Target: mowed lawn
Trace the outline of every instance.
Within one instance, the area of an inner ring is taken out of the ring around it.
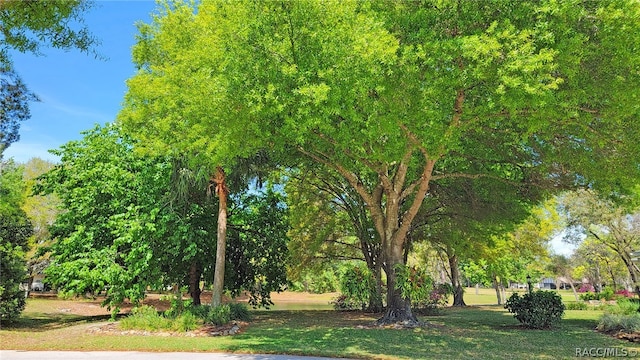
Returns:
[[[591,349],[625,350],[631,354],[640,353],[640,346],[593,331],[601,311],[567,311],[564,320],[558,328],[551,330],[530,330],[521,328],[516,320],[501,306],[486,304],[491,294],[495,305],[495,293],[482,289],[480,295],[475,295],[475,289],[468,289],[465,297],[468,304],[482,304],[461,308],[445,308],[441,315],[420,317],[431,325],[425,328],[408,330],[369,328],[378,315],[355,312],[336,312],[325,308],[331,295],[290,295],[296,301],[286,301],[287,294],[279,295],[280,305],[275,307],[288,310],[253,311],[254,319],[239,335],[222,337],[205,337],[98,334],[88,331],[108,321],[104,315],[82,316],[64,312],[64,301],[47,299],[30,299],[20,322],[15,327],[6,327],[0,330],[0,348],[28,350],[83,350],[191,351],[208,352],[269,353],[379,359],[503,359],[507,358],[560,359],[576,358],[576,352]],[[321,310],[309,310],[316,303]]]

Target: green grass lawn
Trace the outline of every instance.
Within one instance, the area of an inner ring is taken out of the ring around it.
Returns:
[[[500,306],[485,305],[445,309],[441,315],[420,318],[432,325],[426,328],[407,330],[357,328],[361,325],[371,325],[377,315],[354,312],[337,312],[329,310],[300,310],[254,311],[254,321],[239,335],[223,337],[144,336],[95,334],[88,331],[90,327],[105,321],[104,317],[89,318],[65,314],[55,314],[46,311],[47,301],[53,300],[36,299],[30,300],[21,320],[16,326],[0,329],[0,348],[31,350],[82,350],[187,351],[254,353],[280,353],[337,357],[384,359],[502,359],[506,358],[563,359],[575,358],[576,349],[593,348],[616,348],[639,352],[640,346],[593,331],[601,311],[567,311],[565,317],[558,328],[551,330],[529,330],[521,328],[516,320]],[[468,304],[476,300],[469,290],[466,295]]]

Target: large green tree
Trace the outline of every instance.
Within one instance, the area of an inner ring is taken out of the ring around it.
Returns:
[[[639,128],[627,126],[638,117],[639,107],[634,95],[639,84],[637,45],[640,41],[640,3],[632,0],[579,3],[568,2],[380,1],[369,2],[305,1],[203,2],[195,9],[182,3],[168,4],[152,24],[142,26],[133,57],[141,71],[128,82],[129,90],[119,119],[126,129],[152,148],[195,154],[214,165],[264,149],[312,160],[340,174],[364,202],[381,241],[387,272],[387,310],[380,322],[415,321],[409,302],[396,287],[396,265],[404,263],[407,235],[432,185],[455,178],[483,178],[522,187],[524,197],[531,184],[551,188],[586,184],[613,187],[637,178]]]
[[[83,296],[88,293],[97,294],[106,290],[105,305],[117,308],[126,297],[135,303],[143,298],[147,287],[157,288],[173,278],[162,275],[158,261],[164,258],[153,253],[160,249],[171,253],[173,243],[165,240],[161,247],[153,246],[162,243],[158,237],[166,232],[169,220],[161,211],[166,203],[162,201],[171,171],[171,164],[163,158],[146,158],[134,155],[132,141],[121,136],[116,126],[108,125],[85,132],[82,139],[69,142],[53,152],[61,157],[60,163],[39,178],[37,194],[55,194],[60,200],[60,212],[50,230],[53,241],[50,250],[51,263],[45,272],[49,283],[61,293]]]
[[[594,238],[589,237],[581,241],[575,250],[571,258],[571,262],[574,266],[573,271],[571,276],[579,282],[584,280],[593,285],[596,291],[600,291],[603,284],[607,284],[616,289],[633,287],[627,267],[616,252],[606,245]]]

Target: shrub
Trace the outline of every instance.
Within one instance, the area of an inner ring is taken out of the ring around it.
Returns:
[[[626,298],[622,298],[617,300],[615,305],[609,306],[605,309],[605,312],[611,314],[626,315],[630,315],[638,313],[640,308],[640,303],[632,301]]]
[[[597,329],[602,332],[616,332],[621,331],[631,333],[640,331],[640,314],[636,313],[631,315],[613,314],[604,314],[597,325]]]
[[[170,320],[160,315],[155,308],[146,305],[139,307],[133,308],[131,314],[120,322],[120,327],[125,330],[134,329],[153,331],[162,330],[171,328],[171,324]]]
[[[588,309],[588,305],[584,302],[570,302],[566,304],[566,310],[586,310]]]
[[[605,287],[598,295],[598,299],[603,300],[609,301],[613,299],[614,297],[614,291],[612,288],[608,287]]]
[[[590,292],[584,292],[579,296],[580,300],[586,301],[595,300],[599,300],[599,298],[597,294]]]
[[[185,332],[193,330],[197,328],[200,322],[198,318],[193,314],[189,312],[185,312],[174,319],[171,323],[171,329],[175,331],[181,332]]]
[[[453,286],[450,284],[445,283],[441,284],[438,284],[433,288],[429,297],[429,301],[426,305],[429,307],[440,307],[445,306],[448,302],[450,297],[453,293]]]
[[[522,296],[515,292],[506,302],[505,307],[509,312],[513,313],[515,318],[521,323],[531,328],[544,329],[549,328],[558,323],[561,319],[564,313],[565,307],[560,297],[557,293],[550,291],[543,291],[539,290]]]
[[[616,290],[615,294],[617,298],[630,298],[634,297],[635,294],[632,292],[626,289]]]
[[[332,304],[334,309],[340,311],[345,311],[354,310],[358,308],[358,306],[352,299],[347,296],[343,294],[339,294],[338,296],[331,301],[330,300],[330,304]]]
[[[26,262],[21,248],[4,241],[0,232],[0,323],[10,323],[19,317],[26,304],[24,290],[20,290],[20,284],[26,277]]]
[[[595,292],[595,288],[590,284],[582,284],[578,290],[577,291],[581,293],[590,292]]]
[[[247,321],[251,321],[251,315],[248,306],[243,303],[231,303],[229,304],[224,304],[217,307],[212,307],[208,305],[193,306],[189,307],[188,311],[205,322],[217,325],[223,325],[233,320]]]
[[[231,320],[248,321],[252,320],[251,319],[251,314],[247,305],[243,303],[232,303],[228,304],[230,308],[230,316]]]
[[[180,315],[187,311],[191,310],[194,306],[193,305],[193,299],[181,299],[181,292],[180,295],[173,294],[168,296],[161,296],[161,300],[170,300],[170,308],[164,312],[164,315],[169,318],[176,318]]]
[[[400,290],[401,293],[404,298],[409,298],[413,304],[424,304],[428,303],[433,289],[433,280],[428,275],[424,269],[419,269],[415,267],[409,267],[398,263],[395,268],[397,278],[396,279],[396,289]]]
[[[230,308],[228,304],[224,304],[216,307],[209,307],[209,310],[204,319],[206,323],[211,323],[215,325],[223,325],[229,323],[231,320],[231,312]]]

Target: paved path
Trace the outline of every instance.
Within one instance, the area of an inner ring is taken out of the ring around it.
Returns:
[[[10,350],[0,350],[0,360],[115,360],[180,360],[329,360],[330,358],[300,356],[286,355],[263,355],[212,353],[190,353],[184,352],[162,353],[140,352],[129,351],[123,352],[115,352],[97,351],[93,352],[67,351],[32,351]]]

